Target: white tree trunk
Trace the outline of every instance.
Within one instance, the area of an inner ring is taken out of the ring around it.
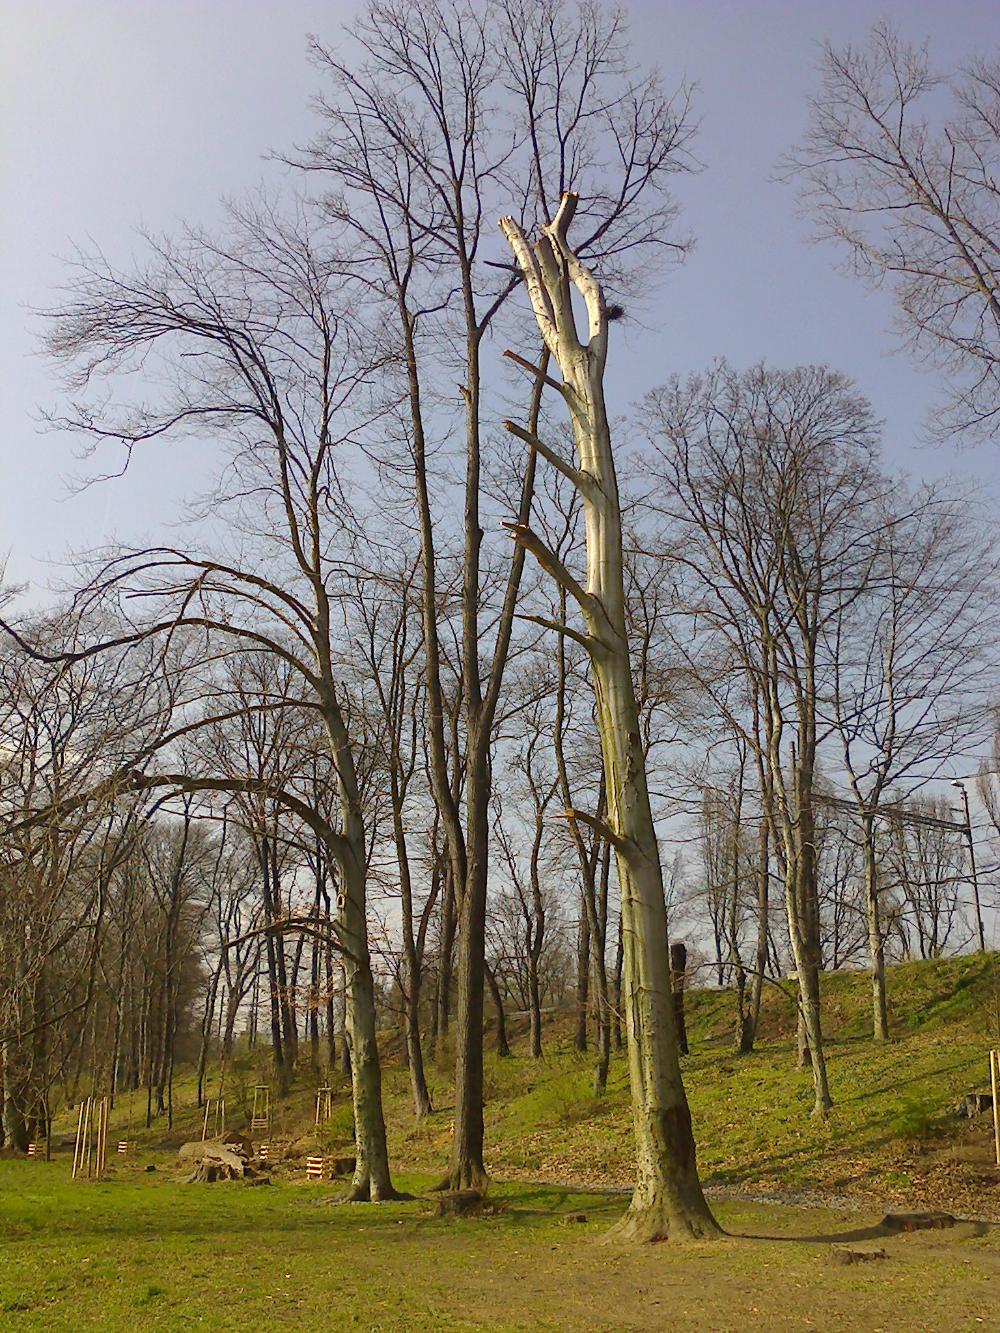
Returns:
[[[662,874],[650,803],[626,629],[620,505],[603,389],[608,317],[600,285],[566,245],[566,232],[576,207],[576,195],[565,195],[556,217],[533,249],[511,217],[500,223],[523,274],[541,333],[564,378],[562,386],[551,382],[567,403],[579,458],[575,467],[533,435],[508,422],[508,427],[574,482],[582,497],[586,524],[587,581],[584,589],[527,526],[509,524],[512,534],[580,605],[587,633],[581,637],[591,657],[607,792],[607,826],[601,829],[615,848],[621,893],[621,928],[624,947],[623,989],[636,1147],[636,1183],[629,1212],[617,1230],[623,1236],[641,1239],[712,1236],[719,1230],[705,1200],[697,1173],[691,1119],[682,1081],[674,1024]],[[588,344],[579,341],[572,307],[571,282],[585,301],[591,327]],[[571,817],[591,819],[577,811]]]

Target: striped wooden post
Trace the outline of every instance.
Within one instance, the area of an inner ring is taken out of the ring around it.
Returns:
[[[123,1140],[118,1142],[117,1147],[118,1154],[123,1155],[127,1155],[128,1149],[128,1140]]]
[[[261,1143],[258,1148],[258,1158],[263,1161],[268,1161],[269,1145],[265,1143]]]
[[[27,1146],[27,1157],[33,1157],[41,1155],[44,1146],[31,1141]]]
[[[306,1174],[308,1179],[322,1179],[325,1160],[322,1156],[309,1156],[306,1162]]]

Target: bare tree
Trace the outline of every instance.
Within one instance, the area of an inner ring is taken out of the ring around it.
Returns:
[[[623,1235],[644,1239],[709,1236],[719,1231],[702,1193],[695,1162],[695,1145],[675,1037],[662,870],[646,780],[646,768],[627,632],[621,514],[603,383],[608,345],[608,312],[600,284],[567,243],[567,231],[576,209],[577,195],[565,194],[556,215],[533,248],[512,216],[500,222],[524,278],[534,315],[548,351],[562,373],[562,383],[547,380],[566,402],[579,458],[575,466],[532,431],[509,422],[510,429],[574,484],[581,497],[587,536],[587,571],[585,588],[525,522],[509,523],[510,534],[577,605],[584,621],[584,632],[556,625],[557,632],[571,634],[590,654],[604,765],[608,812],[605,835],[614,847],[618,865],[624,947],[624,992],[638,1172],[630,1209],[620,1228]],[[589,341],[580,340],[572,303],[574,287],[586,306]],[[585,822],[595,817],[576,810],[572,816]]]
[[[354,58],[318,44],[314,54],[333,82],[333,92],[321,105],[324,131],[300,163],[325,175],[329,218],[355,237],[357,277],[382,302],[399,350],[406,404],[400,427],[413,479],[413,504],[422,557],[423,627],[431,779],[441,818],[458,924],[458,1029],[456,1051],[456,1126],[448,1184],[475,1187],[484,1183],[482,1042],[491,755],[525,559],[517,546],[505,568],[484,542],[491,386],[488,339],[520,277],[494,239],[488,220],[515,198],[526,226],[570,185],[583,190],[581,254],[602,256],[609,274],[623,280],[649,252],[676,253],[668,179],[685,165],[690,132],[686,92],[674,100],[664,95],[656,76],[633,70],[623,17],[587,4],[574,10],[554,0],[510,0],[483,8],[461,0],[374,0],[351,30]],[[462,806],[449,779],[440,591],[444,544],[434,502],[436,454],[457,435],[463,481],[452,503],[461,514],[458,671],[462,691],[464,789]],[[535,455],[529,450],[516,487],[519,521],[529,521],[535,485]],[[460,385],[459,416],[454,428],[444,413],[456,377]],[[527,388],[529,426],[538,426],[540,382]]]
[[[939,774],[945,762],[969,752],[981,740],[985,697],[992,675],[985,650],[995,612],[987,592],[991,582],[991,561],[974,523],[974,512],[968,497],[951,497],[939,487],[910,496],[902,489],[884,505],[879,556],[864,594],[855,601],[849,614],[829,624],[832,710],[860,826],[875,1040],[886,1040],[889,1034],[876,833],[879,805],[891,784],[911,790]]]
[[[698,634],[686,649],[691,670],[702,679],[743,678],[748,709],[729,708],[728,718],[759,758],[762,802],[784,874],[786,914],[799,991],[801,1060],[812,1067],[816,1115],[825,1115],[831,1102],[822,1043],[819,983],[821,964],[816,865],[815,788],[819,750],[830,729],[819,708],[830,677],[827,633],[865,591],[879,546],[882,515],[875,502],[885,489],[875,453],[876,437],[869,407],[843,378],[819,367],[782,372],[759,367],[741,376],[722,365],[684,385],[675,380],[647,399],[648,434],[656,454],[649,465],[648,506],[667,520],[663,547],[686,586],[680,597]]]
[[[887,21],[874,25],[864,46],[823,46],[819,88],[809,101],[810,123],[802,143],[791,156],[789,167],[801,177],[805,207],[818,220],[820,237],[841,243],[851,267],[874,283],[889,282],[895,293],[901,337],[915,352],[939,364],[949,374],[949,406],[938,424],[946,430],[971,430],[994,437],[1000,427],[1000,125],[1000,58],[981,54],[953,74],[933,70],[927,47],[910,46]]]
[[[916,798],[898,807],[898,816],[891,821],[887,858],[896,875],[903,902],[901,922],[908,941],[916,940],[916,952],[922,958],[937,958],[944,954],[957,928],[964,928],[958,888],[965,878],[965,850],[960,828],[951,817],[952,812],[944,801]],[[967,936],[958,943],[967,943]]]
[[[243,550],[230,557],[179,550],[145,551],[116,557],[99,568],[79,603],[112,605],[127,624],[127,599],[154,612],[122,637],[135,642],[187,633],[205,636],[207,659],[253,647],[285,662],[298,686],[298,705],[315,716],[324,736],[338,797],[337,828],[291,789],[271,789],[257,777],[146,771],[142,784],[169,790],[261,791],[323,836],[340,872],[335,938],[346,968],[357,1152],[353,1197],[376,1201],[394,1196],[388,1167],[366,909],[367,838],[360,758],[350,706],[351,666],[339,653],[337,582],[350,576],[343,531],[353,522],[343,489],[349,451],[373,412],[366,386],[374,366],[365,334],[338,277],[340,258],[316,244],[305,208],[288,220],[264,204],[257,210],[235,210],[228,242],[190,231],[179,242],[149,241],[150,261],[131,275],[119,273],[101,259],[81,261],[65,304],[54,313],[49,348],[70,369],[71,383],[83,399],[66,422],[95,441],[114,439],[132,448],[194,429],[220,433],[230,444],[231,474],[210,501]],[[157,365],[163,397],[117,410],[96,392],[99,381]],[[241,706],[220,700],[197,725]],[[289,703],[261,698],[258,712]]]

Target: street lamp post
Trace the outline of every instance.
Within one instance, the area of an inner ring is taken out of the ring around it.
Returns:
[[[952,780],[951,785],[961,791],[963,801],[965,817],[965,830],[968,843],[971,878],[974,896],[980,951],[985,953],[985,937],[983,920],[980,901],[969,800],[965,784],[958,780]]]

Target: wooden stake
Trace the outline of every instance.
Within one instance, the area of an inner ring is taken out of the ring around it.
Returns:
[[[73,1165],[71,1179],[76,1178],[81,1160],[81,1147],[85,1100],[81,1100],[79,1109],[78,1124],[74,1149]]]
[[[1000,1093],[1000,1050],[991,1050],[990,1055],[992,1102],[995,1138],[995,1152],[997,1165],[1000,1166],[1000,1106],[998,1106],[998,1093]]]
[[[106,1108],[106,1101],[102,1099],[96,1103],[96,1124],[94,1128],[94,1177],[99,1180],[102,1176],[103,1166],[103,1132]]]
[[[89,1179],[92,1173],[92,1131],[93,1099],[88,1097],[86,1101],[86,1109],[84,1117],[84,1151],[86,1159],[86,1174]]]

